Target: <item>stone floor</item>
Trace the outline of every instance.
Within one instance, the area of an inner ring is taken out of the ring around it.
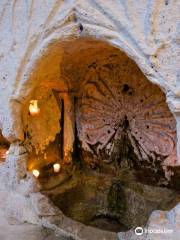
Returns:
[[[179,224],[180,216],[179,214],[180,204],[175,207],[175,208],[168,212],[156,211],[151,215],[148,226],[149,229],[172,229],[174,233],[170,234],[143,234],[142,236],[138,236],[134,234],[134,230],[130,230],[130,231],[118,234],[118,239],[121,240],[179,240],[180,232],[180,226]],[[57,235],[52,231],[48,229],[40,227],[39,226],[26,223],[22,224],[19,224],[16,222],[9,223],[3,216],[1,209],[0,210],[0,240],[70,240],[70,238],[65,238]]]
[[[0,211],[0,240],[68,240],[64,238],[59,236],[56,236],[55,233],[48,229],[44,228],[34,225],[26,223],[24,224],[16,224],[18,223],[11,224],[4,218],[2,213]]]

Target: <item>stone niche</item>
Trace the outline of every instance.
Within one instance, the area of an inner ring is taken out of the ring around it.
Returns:
[[[180,161],[180,74],[179,70],[180,54],[180,13],[180,1],[170,1],[166,0],[156,1],[147,0],[137,1],[128,0],[124,1],[82,0],[62,1],[64,0],[38,1],[5,0],[0,2],[0,129],[4,137],[0,136],[0,175],[1,207],[8,219],[39,224],[52,229],[69,239],[84,240],[115,240],[120,230],[119,239],[124,240],[137,239],[134,232],[135,226],[173,228],[175,235],[171,239],[179,239],[180,207],[179,201]],[[157,234],[142,235],[142,239],[157,240]],[[53,169],[55,162],[61,165],[60,173],[54,173]],[[29,110],[33,105],[37,107],[37,114],[31,114]],[[39,177],[35,178],[32,173],[34,169],[39,171]],[[158,235],[159,239],[168,239],[172,236]]]
[[[31,173],[35,168],[40,174],[37,181],[43,194],[68,217],[83,224],[108,231],[115,232],[126,231],[134,227],[145,225],[152,211],[156,209],[169,210],[177,204],[179,197],[178,181],[180,180],[176,148],[177,144],[176,127],[176,122],[166,103],[166,97],[160,87],[150,82],[144,75],[132,59],[120,50],[101,41],[85,38],[81,38],[76,40],[52,44],[48,52],[41,58],[31,74],[31,78],[37,78],[39,83],[24,105],[23,116],[23,125],[25,137],[23,144],[28,151],[28,169]],[[30,100],[37,100],[39,111],[37,115],[32,115],[29,111]],[[59,163],[61,167],[59,174],[52,171],[54,163]]]

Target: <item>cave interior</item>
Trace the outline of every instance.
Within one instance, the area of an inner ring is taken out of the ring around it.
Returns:
[[[141,226],[145,225],[152,211],[157,209],[162,210],[168,210],[174,207],[180,198],[178,182],[180,178],[180,168],[175,166],[177,160],[176,147],[177,140],[176,133],[176,122],[168,107],[165,94],[160,87],[150,82],[133,60],[120,50],[102,41],[90,39],[80,39],[66,42],[54,43],[43,57],[37,62],[31,77],[38,79],[38,83],[24,105],[23,118],[25,139],[24,144],[29,152],[27,167],[29,172],[38,171],[37,181],[41,184],[41,192],[49,197],[52,202],[61,209],[65,215],[79,222],[98,228],[116,232],[125,231],[135,226]],[[8,153],[9,143],[1,136],[1,148],[0,156],[2,162]],[[56,172],[53,165],[58,163]]]

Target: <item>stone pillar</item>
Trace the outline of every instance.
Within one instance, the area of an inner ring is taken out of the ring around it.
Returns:
[[[73,149],[75,138],[75,121],[74,102],[74,97],[73,93],[65,92],[61,93],[59,93],[59,97],[63,99],[64,103],[64,117],[63,121],[64,125],[63,138],[63,152],[64,162],[69,164],[70,162],[71,164],[72,158]]]

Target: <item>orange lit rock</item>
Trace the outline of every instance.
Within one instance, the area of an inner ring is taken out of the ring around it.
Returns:
[[[30,152],[35,149],[43,155],[46,148],[56,140],[56,134],[60,134],[60,113],[58,103],[47,105],[52,101],[43,101],[41,111],[42,119],[36,119],[36,123],[28,121],[28,106],[30,99],[37,99],[37,95],[44,98],[45,94],[40,91],[40,87],[68,92],[75,88],[78,93],[75,109],[76,117],[70,116],[74,112],[73,101],[69,100],[70,96],[64,97],[66,105],[64,111],[65,115],[64,119],[65,127],[63,135],[64,139],[64,155],[66,163],[71,161],[74,138],[74,123],[77,122],[78,137],[81,143],[81,150],[93,154],[93,165],[101,163],[108,164],[107,171],[111,171],[111,165],[117,162],[122,162],[120,158],[116,159],[115,155],[122,156],[126,162],[129,151],[133,149],[134,154],[131,160],[136,159],[138,164],[144,162],[155,167],[160,165],[174,166],[180,164],[177,157],[177,152],[180,158],[180,77],[179,66],[180,58],[179,35],[179,1],[137,1],[105,1],[101,0],[91,1],[78,0],[70,1],[27,1],[18,0],[14,1],[0,1],[0,27],[1,31],[0,44],[0,124],[3,134],[11,143],[11,152],[8,156],[7,161],[0,169],[2,178],[4,172],[6,173],[1,182],[1,187],[8,187],[7,192],[9,196],[5,209],[10,216],[23,222],[28,221],[48,226],[72,238],[97,240],[104,239],[113,240],[117,238],[116,234],[95,230],[65,218],[62,213],[56,211],[52,213],[48,208],[52,204],[45,200],[46,204],[41,201],[32,203],[32,196],[26,188],[28,180],[27,161]],[[129,60],[118,63],[113,61],[117,51],[121,50],[134,60],[146,77],[146,83],[141,83],[142,75],[135,76],[132,70],[127,77],[124,71]],[[34,217],[34,210],[37,205],[43,210]],[[176,123],[166,104],[167,100],[170,109],[176,118]],[[164,93],[151,84],[148,81],[159,86]],[[23,191],[17,191],[19,186],[23,186]],[[40,163],[48,163],[48,157]],[[37,200],[37,194],[33,197]],[[131,239],[128,235],[125,239]],[[34,91],[38,92],[36,97]],[[157,101],[162,100],[162,104]],[[82,192],[78,192],[80,197]]]
[[[31,100],[29,105],[29,109],[30,115],[35,116],[39,114],[40,112],[40,108],[38,106],[38,100]]]
[[[65,93],[61,93],[60,92],[59,97],[63,99],[64,103],[64,123],[63,140],[64,138],[63,145],[64,159],[65,163],[71,163],[72,159],[73,148],[75,137],[75,121],[74,110],[75,112],[74,105],[74,98],[73,94],[66,92]]]

